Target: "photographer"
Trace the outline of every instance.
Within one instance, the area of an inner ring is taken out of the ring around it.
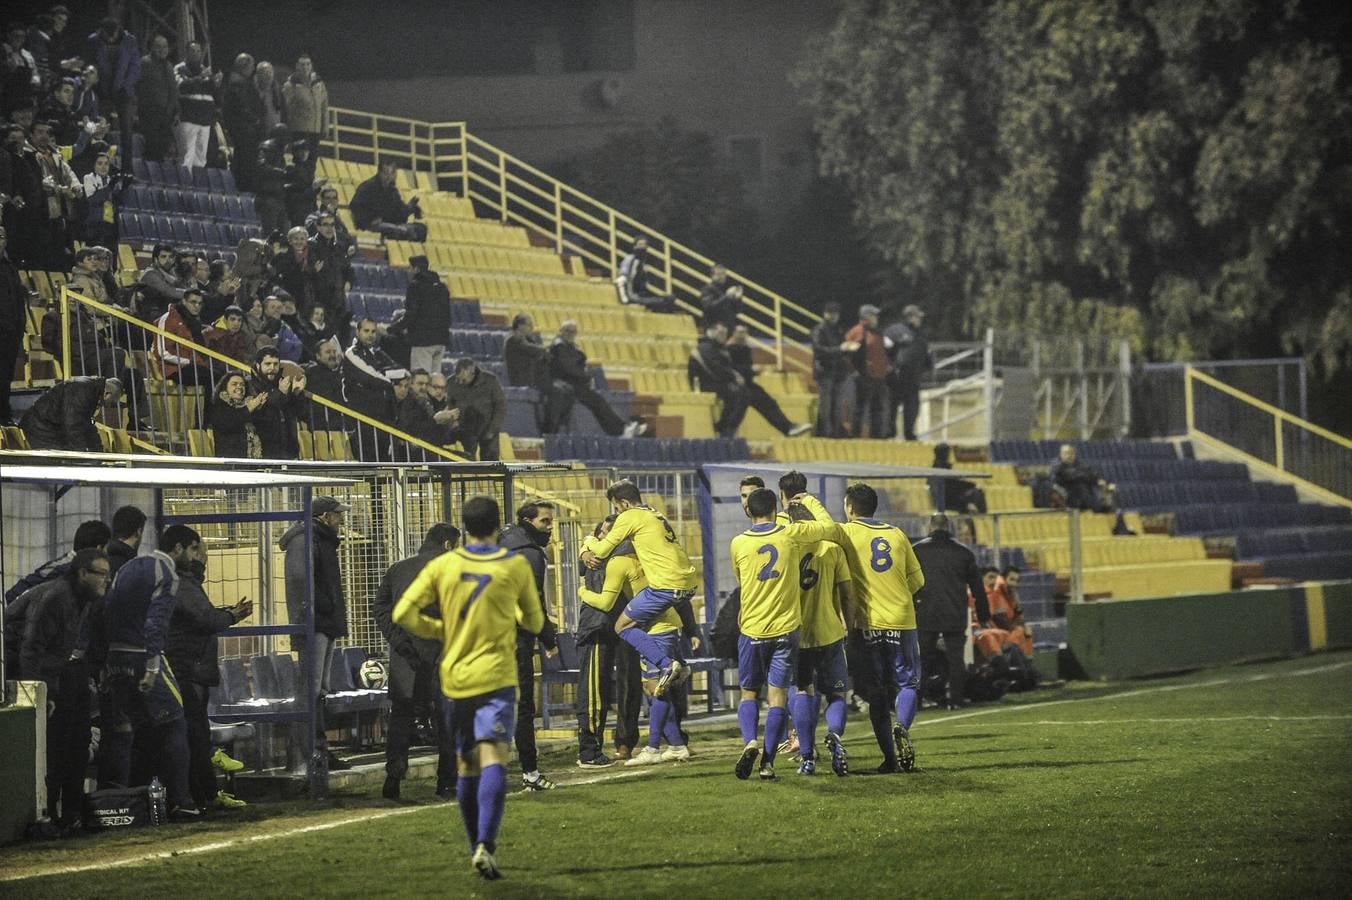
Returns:
[[[123,192],[133,181],[131,174],[116,171],[112,168],[110,156],[104,153],[95,158],[93,172],[84,175],[83,188],[87,206],[84,227],[86,244],[112,248],[118,245],[118,211]]]

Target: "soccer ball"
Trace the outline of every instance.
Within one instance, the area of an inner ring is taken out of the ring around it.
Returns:
[[[386,665],[383,661],[375,658],[368,658],[360,666],[358,672],[358,678],[360,686],[366,689],[379,690],[387,686],[388,672]]]

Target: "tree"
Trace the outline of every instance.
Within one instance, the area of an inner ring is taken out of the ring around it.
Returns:
[[[966,327],[1129,336],[1147,355],[1165,359],[1306,353],[1339,367],[1349,365],[1352,256],[1344,249],[1352,221],[1352,114],[1347,81],[1348,11],[1297,0],[1280,4],[1243,0],[953,0],[857,0],[845,3],[835,27],[815,41],[796,78],[814,115],[821,172],[847,185],[857,225],[914,296],[932,308],[957,310]]]

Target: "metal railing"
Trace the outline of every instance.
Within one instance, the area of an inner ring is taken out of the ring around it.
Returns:
[[[1220,445],[1261,470],[1293,480],[1301,487],[1327,502],[1352,507],[1352,440],[1322,428],[1189,366],[1185,372],[1185,413],[1188,438]]]
[[[650,243],[649,276],[682,310],[699,314],[698,296],[709,277],[714,261],[587,194],[569,186],[545,172],[468,132],[462,122],[434,123],[331,107],[325,147],[337,159],[373,163],[380,157],[392,157],[416,171],[431,171],[442,189],[451,189],[493,211],[502,221],[520,225],[548,239],[559,254],[570,254],[613,279],[634,238],[645,237]],[[754,281],[729,270],[729,281],[744,289],[740,318],[774,355],[776,368],[811,371],[811,353],[805,342],[821,316]]]

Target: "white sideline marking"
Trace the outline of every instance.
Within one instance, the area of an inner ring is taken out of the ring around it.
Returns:
[[[1033,722],[1015,722],[1005,723],[1000,727],[1011,727],[1104,725],[1226,723],[1233,722],[1304,722],[1352,720],[1352,715],[1271,716],[1254,715],[1223,717],[1189,717],[1080,720],[1041,720]],[[978,722],[956,726],[964,728],[973,728],[982,727]]]
[[[82,865],[54,866],[19,874],[0,873],[0,883],[104,869],[125,867],[319,832],[354,824],[421,812],[447,810],[454,805],[447,803],[358,813],[341,819],[264,834],[230,839],[173,850],[142,854]],[[1316,667],[1286,672],[1265,673],[1193,683],[1160,686],[1091,697],[1073,698],[1023,705],[999,706],[941,717],[918,720],[914,726],[934,725],[1004,712],[1028,711],[1057,705],[1123,699],[1174,691],[1319,674],[1352,666],[1352,659]],[[654,772],[667,767],[643,767],[635,770],[609,773],[571,782],[563,788],[607,782]],[[1039,723],[1007,723],[1013,725],[1060,724],[1055,722]],[[1203,719],[1180,719],[1168,721],[1207,721]],[[1106,724],[1121,720],[1105,720]]]

